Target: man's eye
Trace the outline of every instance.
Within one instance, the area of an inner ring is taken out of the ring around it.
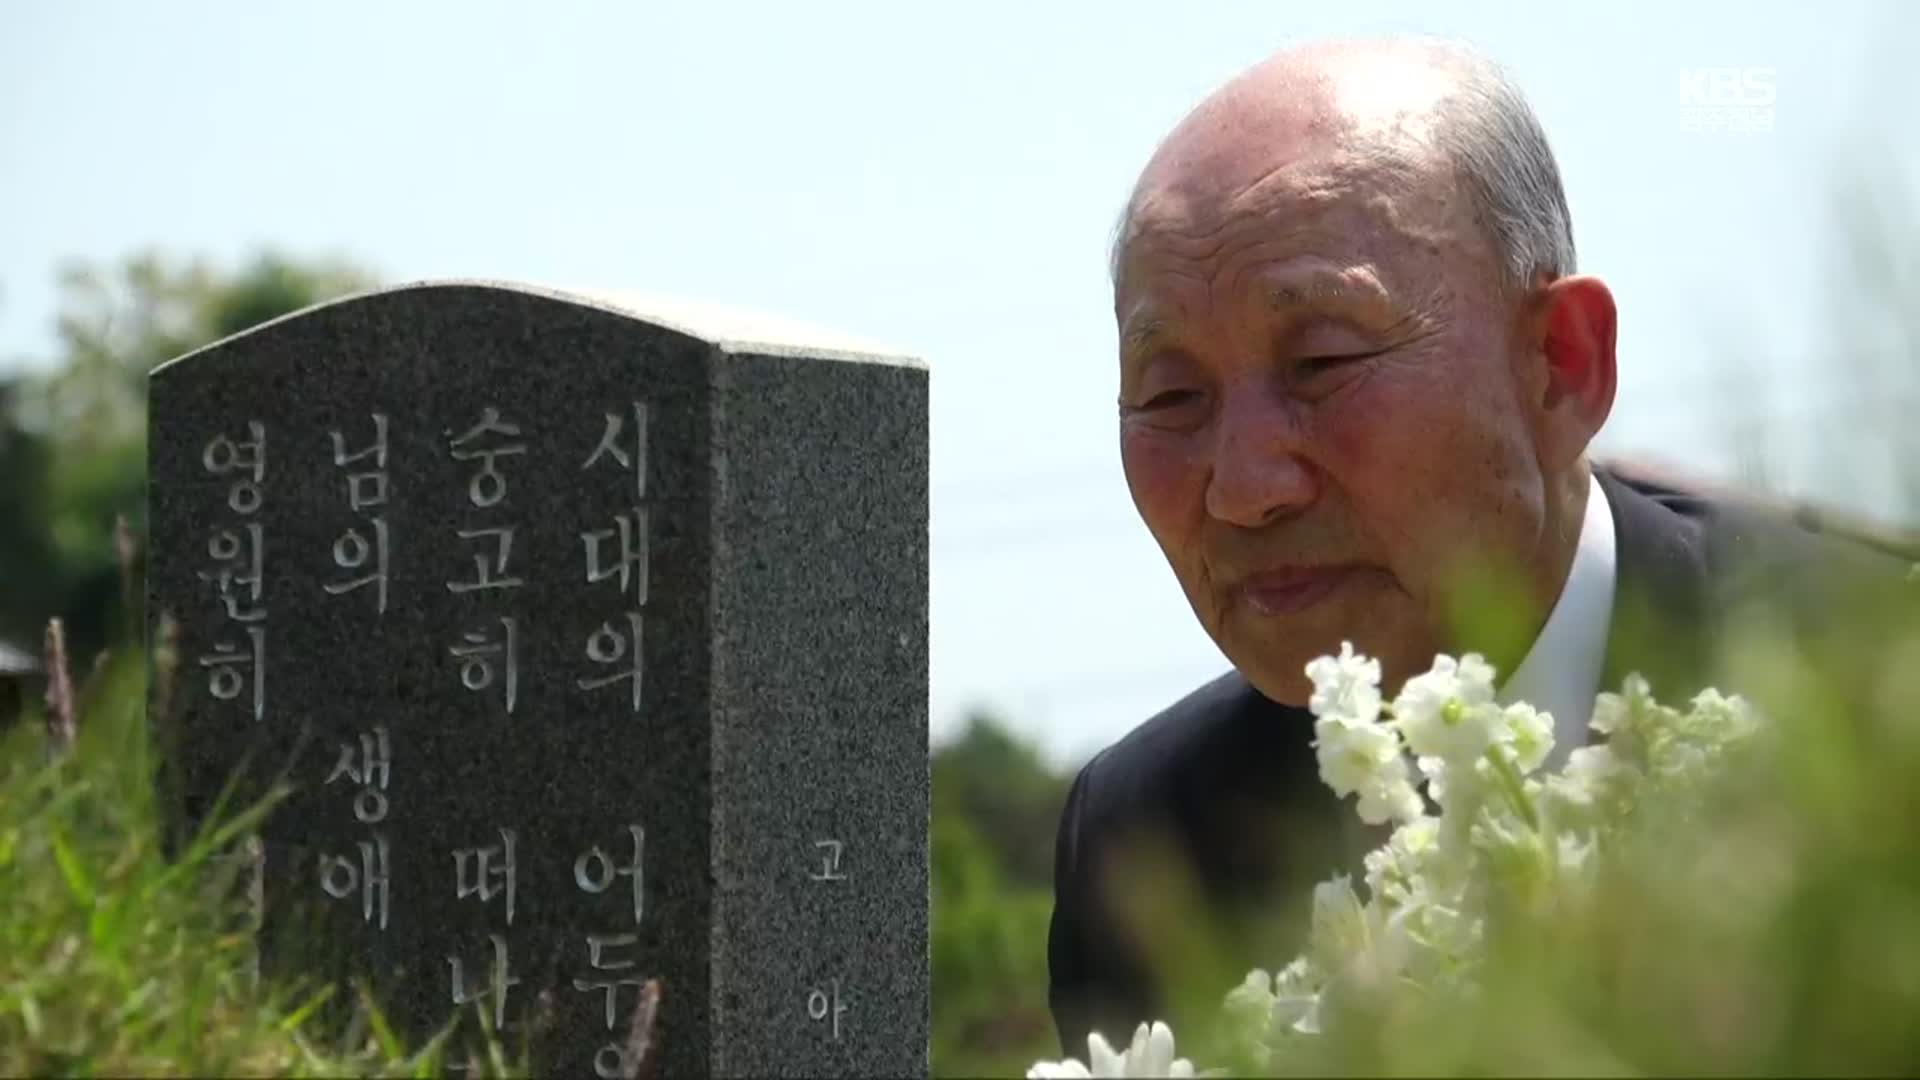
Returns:
[[[1375,353],[1358,353],[1352,354],[1323,356],[1306,358],[1297,363],[1301,375],[1307,377],[1345,365],[1372,357]]]
[[[1198,390],[1186,389],[1164,391],[1150,398],[1140,407],[1144,410],[1161,410],[1180,406],[1198,400],[1200,396]]]

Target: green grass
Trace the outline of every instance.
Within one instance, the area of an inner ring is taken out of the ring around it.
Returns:
[[[1763,755],[1685,819],[1656,818],[1590,907],[1503,929],[1494,942],[1484,992],[1477,1002],[1428,1002],[1328,1040],[1321,1072],[1355,1074],[1920,1075],[1920,628],[1905,614],[1872,646],[1830,644],[1818,668],[1844,674],[1838,687],[1805,678],[1803,666],[1752,646],[1741,665],[1778,721]],[[240,873],[249,829],[262,808],[230,816],[170,859],[164,856],[138,662],[109,663],[83,691],[78,745],[57,757],[34,710],[0,738],[0,1076],[186,1075],[437,1075],[439,1044],[404,1048],[357,989],[256,980],[251,915]],[[1002,881],[964,821],[948,813],[937,817],[934,1072],[941,1075],[1018,1074],[1033,1057],[1054,1055],[1044,1001],[1046,896]],[[503,1076],[518,1069],[498,1056],[475,1074]],[[1287,957],[1246,957],[1245,966],[1279,966]],[[1198,1065],[1219,1062],[1193,1046]]]
[[[68,753],[53,754],[40,712],[29,708],[0,741],[0,1075],[67,1076],[187,1075],[436,1076],[439,1045],[401,1047],[370,1002],[347,986],[260,985],[255,974],[251,914],[242,877],[249,828],[265,807],[228,815],[187,844],[176,859],[165,858],[144,718],[142,665],[122,659],[104,666],[83,693],[77,745]],[[319,1007],[346,994],[352,1017],[342,1030],[322,1031]],[[508,1071],[498,1062],[479,1073]]]
[[[356,987],[261,983],[255,972],[254,928],[243,872],[248,831],[266,807],[229,815],[170,860],[165,854],[141,664],[131,655],[108,664],[79,692],[78,741],[69,753],[54,754],[38,703],[0,734],[0,1052],[0,1076],[298,1075],[303,1076],[438,1076],[438,1046],[404,1048]],[[1051,899],[1043,891],[1009,885],[962,814],[942,814],[942,901],[936,905],[941,1030],[932,1052],[936,1075],[1016,1075],[1054,1046],[1045,1000],[1045,927]],[[493,1056],[468,1076],[522,1075],[526,1070],[484,1038]],[[485,1029],[485,1010],[476,1007],[472,1022]]]

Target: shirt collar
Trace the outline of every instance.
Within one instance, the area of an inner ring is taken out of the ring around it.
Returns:
[[[1503,703],[1523,701],[1553,715],[1554,747],[1543,768],[1557,770],[1574,748],[1584,745],[1595,697],[1599,693],[1616,585],[1617,563],[1615,528],[1610,504],[1601,485],[1589,469],[1589,488],[1583,522],[1572,564],[1556,604],[1525,657],[1500,689],[1499,698]]]

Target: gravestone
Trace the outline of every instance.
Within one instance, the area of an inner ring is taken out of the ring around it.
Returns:
[[[293,789],[262,830],[263,968],[370,980],[385,1010],[419,1040],[459,1013],[530,1049],[540,1075],[650,1075],[924,1076],[929,1037],[927,628],[928,390],[924,366],[853,343],[720,311],[456,281],[396,288],[310,308],[168,363],[151,376],[149,611],[177,626],[173,687],[155,707],[184,827],[204,822],[231,776],[244,802],[280,779]],[[644,1054],[630,1037],[649,980],[654,1010]]]

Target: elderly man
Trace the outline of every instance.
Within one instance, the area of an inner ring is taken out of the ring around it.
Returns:
[[[1282,965],[1301,944],[1301,906],[1314,883],[1356,864],[1382,834],[1363,829],[1316,779],[1304,665],[1347,640],[1381,661],[1388,694],[1442,653],[1482,652],[1503,674],[1502,694],[1553,712],[1559,757],[1584,740],[1594,694],[1638,670],[1669,700],[1704,686],[1722,618],[1766,587],[1831,598],[1842,567],[1882,582],[1902,580],[1906,565],[1771,518],[1628,480],[1592,466],[1586,453],[1615,401],[1616,306],[1605,283],[1577,273],[1569,215],[1553,154],[1523,97],[1490,65],[1461,48],[1409,41],[1321,44],[1283,53],[1244,73],[1196,108],[1164,141],[1139,178],[1117,238],[1112,267],[1119,346],[1120,445],[1131,495],[1203,624],[1235,669],[1157,715],[1091,761],[1076,779],[1060,825],[1050,954],[1052,1007],[1064,1048],[1080,1053],[1090,1028],[1123,1038],[1142,1019],[1198,1023],[1248,967]]]

